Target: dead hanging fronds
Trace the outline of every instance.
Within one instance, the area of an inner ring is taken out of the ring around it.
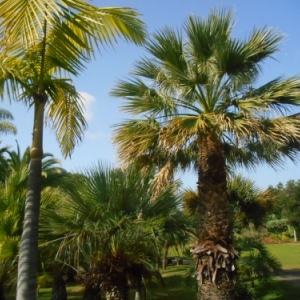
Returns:
[[[206,241],[206,242],[192,246],[191,251],[193,257],[197,259],[197,264],[195,276],[199,282],[199,285],[203,284],[205,280],[209,280],[211,282],[216,286],[224,277],[228,280],[232,279],[235,275],[236,271],[236,266],[235,262],[238,256],[238,252],[230,245],[221,245],[221,243],[216,243],[212,241]]]

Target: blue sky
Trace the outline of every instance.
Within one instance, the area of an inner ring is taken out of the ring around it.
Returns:
[[[127,0],[94,0],[90,3],[96,6],[126,6],[138,9],[150,33],[167,25],[178,29],[189,15],[207,16],[211,9],[224,7],[233,9],[236,20],[234,32],[235,37],[243,38],[248,36],[254,27],[260,28],[264,26],[274,28],[285,35],[285,39],[281,42],[281,51],[276,54],[273,59],[265,62],[259,83],[262,84],[279,76],[291,76],[300,72],[300,0],[230,0],[226,1],[210,0]],[[49,128],[45,130],[44,145],[44,152],[49,152],[62,161],[62,166],[69,171],[77,171],[92,165],[100,160],[116,164],[115,150],[112,146],[111,141],[112,125],[120,122],[128,117],[119,111],[121,100],[112,98],[108,95],[116,80],[127,76],[135,61],[144,54],[143,48],[125,43],[120,39],[113,49],[107,48],[98,53],[95,60],[91,62],[79,78],[74,79],[75,85],[82,94],[86,100],[86,116],[89,126],[82,143],[77,146],[71,158],[64,160],[61,154],[53,132]],[[32,112],[20,104],[9,104],[5,98],[0,107],[9,109],[13,113],[18,131],[17,136],[1,136],[2,146],[10,145],[14,148],[17,140],[23,152],[31,143],[33,120]],[[292,179],[296,180],[300,179],[299,168],[288,161],[285,168],[277,171],[267,166],[258,167],[255,172],[242,171],[244,175],[255,181],[259,187],[263,188]],[[183,177],[186,186],[195,187],[196,175],[187,174]]]

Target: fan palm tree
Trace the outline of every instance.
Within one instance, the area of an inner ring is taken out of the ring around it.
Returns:
[[[273,165],[283,163],[283,157],[287,156],[293,160],[297,158],[300,133],[300,120],[296,109],[300,104],[300,77],[283,78],[279,77],[257,88],[255,84],[261,69],[261,64],[277,51],[282,35],[271,29],[254,29],[247,39],[241,40],[231,37],[233,25],[233,16],[231,11],[222,10],[212,12],[205,20],[191,15],[183,25],[183,31],[165,28],[155,33],[147,42],[145,47],[149,55],[141,59],[134,67],[131,78],[119,82],[112,92],[113,96],[124,98],[126,102],[122,107],[123,111],[130,113],[137,118],[118,125],[115,131],[115,142],[118,146],[123,160],[132,160],[150,152],[154,140],[159,152],[166,151],[176,154],[180,151],[194,149],[197,155],[199,205],[195,208],[200,212],[198,231],[198,242],[193,251],[198,260],[199,299],[231,299],[234,288],[233,278],[236,255],[232,245],[232,217],[227,190],[227,177],[229,164],[254,167],[258,163],[265,162]],[[147,131],[141,124],[150,118],[159,124],[159,130]]]
[[[152,176],[146,173],[142,174],[137,168],[131,166],[124,170],[107,168],[99,165],[84,172],[78,186],[78,176],[76,182],[72,183],[64,201],[57,204],[58,208],[42,211],[43,221],[41,229],[41,235],[45,241],[42,246],[46,252],[51,251],[57,260],[78,270],[82,269],[86,300],[93,293],[105,292],[108,299],[128,299],[128,278],[140,294],[142,276],[146,277],[151,269],[151,264],[159,258],[155,245],[153,234],[153,228],[158,228],[163,221],[178,204],[178,198],[175,194],[175,185],[169,186],[158,193],[155,187],[151,182]]]
[[[17,299],[36,299],[36,280],[38,241],[38,223],[41,188],[41,168],[44,114],[46,111],[52,123],[64,156],[70,155],[75,146],[82,138],[86,125],[83,113],[82,99],[76,90],[68,74],[76,76],[84,69],[84,64],[94,56],[94,49],[104,44],[112,45],[118,36],[122,36],[126,40],[138,44],[142,43],[145,32],[144,24],[138,17],[138,13],[130,8],[98,8],[81,0],[70,1],[66,0],[33,0],[29,1],[17,0],[6,0],[0,2],[0,45],[1,49],[0,60],[0,92],[3,97],[3,91],[14,100],[22,101],[34,108],[33,137],[30,154],[31,158],[24,227],[19,259],[18,290]]]

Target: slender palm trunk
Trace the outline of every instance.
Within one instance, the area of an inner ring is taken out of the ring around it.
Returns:
[[[17,300],[33,300],[37,298],[37,280],[38,258],[38,234],[39,216],[41,192],[41,165],[43,153],[42,143],[44,115],[44,101],[39,101],[35,98],[34,128],[32,145],[30,153],[31,157],[26,197],[24,222],[19,255],[18,270],[17,293]]]
[[[199,147],[200,151],[199,158],[199,177],[198,181],[199,203],[200,214],[202,217],[198,231],[198,243],[193,250],[195,257],[198,258],[198,271],[197,269],[199,292],[198,299],[205,300],[225,300],[234,299],[233,293],[234,289],[233,283],[234,261],[236,257],[236,253],[232,248],[232,222],[229,204],[227,194],[227,187],[225,157],[223,151],[222,144],[213,136],[209,134],[199,139]]]

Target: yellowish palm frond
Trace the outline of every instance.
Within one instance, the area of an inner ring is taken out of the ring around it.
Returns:
[[[99,41],[104,43],[110,43],[118,37],[122,36],[127,40],[140,44],[143,42],[145,33],[145,24],[138,18],[139,14],[134,10],[128,7],[106,8],[99,8],[80,0],[69,1],[67,0],[51,0],[47,1],[35,0],[5,0],[0,3],[0,17],[2,20],[0,24],[0,33],[4,36],[7,43],[15,43],[15,41],[21,40],[24,46],[29,47],[42,39],[45,26],[48,32],[59,23],[63,26],[65,31],[70,29],[80,39],[89,42],[86,46],[85,50],[93,48],[90,42],[95,41]],[[89,38],[83,39],[85,34],[88,34]]]
[[[50,103],[47,113],[47,118],[51,123],[64,156],[70,156],[76,144],[82,140],[87,124],[84,117],[84,107],[83,100],[80,95],[76,91],[73,85],[63,81],[64,80],[57,80],[50,91],[51,91],[53,100]]]

